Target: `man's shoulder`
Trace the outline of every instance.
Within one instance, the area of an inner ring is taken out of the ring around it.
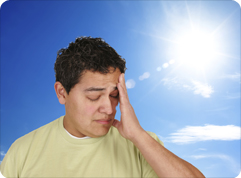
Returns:
[[[148,134],[158,142],[163,146],[164,146],[164,144],[155,133],[148,131],[147,132]]]
[[[58,125],[58,121],[60,118],[56,119],[55,120],[36,129],[17,139],[12,145],[13,146],[17,148],[22,147],[29,147],[29,146],[32,142],[35,139],[39,137],[45,137],[43,136],[47,134],[51,131],[55,130],[55,127],[56,129]]]
[[[30,156],[32,158],[37,149],[42,145],[43,141],[47,140],[54,133],[59,134],[55,131],[58,129],[58,121],[61,117],[60,118],[53,121],[45,125],[40,127],[37,129],[32,131],[21,137],[16,140],[15,141],[10,147],[1,164],[1,170],[3,174],[8,175],[13,175],[10,177],[17,177],[17,175],[20,175],[21,171],[22,170],[26,160],[29,155],[32,154],[32,157]]]
[[[149,135],[155,139],[159,138],[158,137],[154,132],[146,131]]]

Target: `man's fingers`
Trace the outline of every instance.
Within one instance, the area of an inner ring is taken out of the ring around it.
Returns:
[[[125,99],[128,103],[129,101],[128,95],[125,83],[124,73],[122,73],[119,78],[119,84],[117,86],[119,91],[120,103],[123,102],[125,102]]]
[[[124,98],[124,91],[122,86],[121,83],[118,83],[117,87],[119,92],[119,100],[121,105],[124,101],[123,102]]]
[[[119,96],[120,104],[122,105],[123,104],[127,104],[129,101],[127,93],[124,89],[122,84],[120,83],[119,82],[117,86],[119,91]]]
[[[125,82],[125,77],[124,73],[121,74],[122,82],[122,86],[125,92],[127,93],[127,90]]]

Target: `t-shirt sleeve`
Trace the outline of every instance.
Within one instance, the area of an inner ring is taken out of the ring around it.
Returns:
[[[158,177],[157,175],[149,164],[142,155],[140,157],[142,169],[142,177],[147,177],[145,178],[154,177]],[[151,132],[146,132],[159,143],[164,146],[163,142],[160,140],[156,134]]]
[[[32,134],[28,134],[24,137],[26,138],[24,140],[23,137],[18,138],[11,146],[8,151],[3,160],[0,167],[2,175],[5,177],[10,178],[14,177],[15,178],[20,177],[21,175],[22,169],[24,165],[24,161],[28,152],[29,148],[30,143],[31,145]]]
[[[15,178],[19,177],[18,171],[19,169],[17,167],[17,160],[15,160],[16,156],[15,158],[15,151],[13,147],[15,146],[12,145],[5,156],[2,162],[1,163],[0,167],[1,173],[4,177],[9,178],[13,177]]]

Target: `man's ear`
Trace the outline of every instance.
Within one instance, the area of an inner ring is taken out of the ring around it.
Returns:
[[[57,96],[60,103],[61,104],[65,104],[66,102],[66,97],[67,93],[65,89],[61,83],[57,81],[54,85],[55,91]]]

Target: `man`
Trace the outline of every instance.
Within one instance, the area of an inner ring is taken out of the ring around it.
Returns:
[[[1,165],[1,171],[4,176],[9,177],[204,177],[200,171],[187,162],[181,159],[166,149],[156,135],[152,133],[144,131],[140,125],[133,109],[129,101],[124,77],[125,67],[125,60],[118,55],[115,50],[100,38],[80,37],[74,43],[70,43],[68,49],[61,49],[58,53],[55,65],[56,78],[56,82],[54,86],[59,102],[65,105],[66,114],[58,119],[16,140],[10,148]],[[120,102],[121,119],[119,121],[115,119],[116,107]]]

